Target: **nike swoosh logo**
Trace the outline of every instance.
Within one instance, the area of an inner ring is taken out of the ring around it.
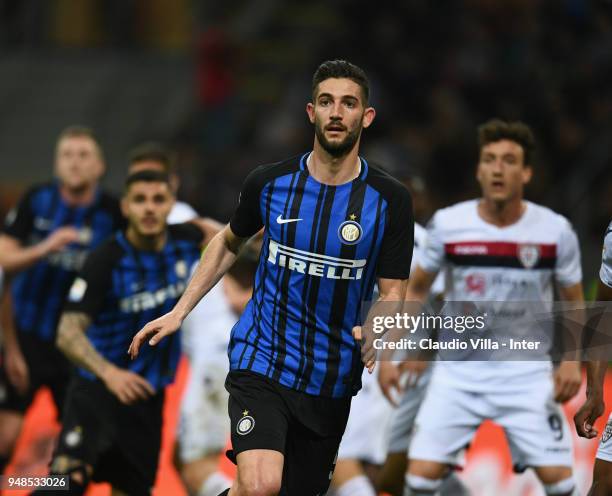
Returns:
[[[276,220],[278,224],[283,224],[293,222],[297,222],[302,220],[304,220],[300,218],[294,219],[282,219],[282,217],[283,216],[279,215]]]

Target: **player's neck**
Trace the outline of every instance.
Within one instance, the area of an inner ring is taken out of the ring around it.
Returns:
[[[128,226],[126,233],[126,237],[130,244],[138,250],[149,251],[161,251],[166,243],[166,231],[165,231],[158,235],[150,236],[144,236],[137,232],[132,226]]]
[[[79,206],[91,204],[95,197],[97,186],[96,184],[87,185],[82,188],[70,189],[66,185],[60,184],[59,189],[62,198],[68,205],[75,206]]]
[[[519,221],[523,215],[526,209],[526,204],[520,197],[506,202],[499,202],[485,198],[481,199],[478,205],[478,215],[486,222],[492,224],[498,227],[504,227],[509,226]]]
[[[358,155],[358,147],[357,145],[345,155],[340,157],[334,157],[324,150],[316,140],[313,151],[309,156],[307,162],[307,167],[310,175],[320,183],[335,186],[347,183],[358,177],[361,171],[361,162]]]

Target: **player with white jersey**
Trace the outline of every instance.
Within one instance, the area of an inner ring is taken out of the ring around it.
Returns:
[[[438,272],[444,267],[446,284],[445,299],[449,301],[533,301],[551,307],[555,282],[562,300],[583,301],[578,240],[566,219],[546,208],[523,200],[523,189],[532,177],[533,133],[524,123],[493,120],[479,127],[480,156],[476,175],[482,190],[482,198],[439,210],[429,223],[426,248],[421,252],[407,292],[407,300],[424,301]],[[571,495],[576,488],[572,474],[572,445],[567,423],[559,404],[575,396],[580,385],[581,376],[578,362],[562,362],[554,373],[550,361],[528,362],[463,362],[437,361],[423,404],[417,414],[415,430],[409,449],[409,464],[404,495],[431,495],[438,491],[449,468],[460,463],[458,456],[471,441],[477,429],[485,419],[491,419],[504,428],[516,464],[534,469],[548,495]],[[531,330],[516,323],[511,330],[529,336]]]
[[[225,381],[229,368],[226,352],[228,347],[230,332],[251,297],[253,280],[257,264],[243,255],[237,261],[219,284],[214,287],[186,318],[182,326],[183,350],[190,362],[190,375],[181,404],[178,431],[178,459],[180,463],[181,474],[190,494],[200,496],[216,496],[232,483],[219,469],[219,460],[230,436],[230,423],[227,414],[228,394],[225,388]]]
[[[594,427],[595,421],[603,414],[605,407],[603,399],[603,386],[608,364],[607,360],[591,361],[587,363],[587,400],[574,417],[576,428],[579,435],[590,439],[597,437],[598,432]],[[602,434],[597,452],[593,474],[593,485],[588,495],[595,496],[606,496],[612,493],[612,412]],[[612,221],[608,227],[604,239],[604,243],[596,301],[612,301]],[[610,332],[609,327],[610,323],[609,308],[605,308],[605,318],[598,322],[605,327],[600,333],[607,336]]]
[[[335,496],[376,496],[377,493],[370,478],[376,478],[376,468],[385,462],[389,437],[389,430],[394,410],[393,406],[385,399],[378,384],[377,374],[371,374],[364,370],[362,377],[362,388],[353,399],[348,421],[339,449],[331,486]],[[414,252],[423,247],[425,243],[426,231],[421,225],[414,223]],[[416,256],[413,256],[413,269]]]
[[[378,379],[385,389],[379,389],[393,407],[387,433],[386,458],[377,479],[378,490],[394,496],[401,496],[403,491],[404,477],[408,462],[408,449],[414,430],[415,419],[428,387],[434,365],[427,361],[407,361],[399,363],[384,360],[379,363]],[[452,470],[445,479],[440,488],[440,494],[456,496],[467,494],[467,490]],[[413,269],[418,259],[418,249],[423,250],[426,244],[427,231],[419,225],[415,224],[415,257],[413,257]],[[429,297],[434,300],[442,299],[444,295],[444,278],[441,271],[432,284]],[[395,352],[395,360],[400,360],[404,352]]]

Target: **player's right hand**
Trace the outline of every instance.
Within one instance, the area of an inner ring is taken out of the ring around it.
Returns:
[[[398,364],[388,361],[381,361],[379,368],[378,380],[381,390],[388,401],[395,407],[399,406],[398,397],[402,390],[402,386],[400,383],[401,372]]]
[[[164,337],[177,331],[180,327],[182,320],[176,316],[173,312],[169,312],[145,325],[134,337],[129,347],[128,352],[132,359],[136,358],[140,348],[146,339],[149,339],[149,345],[154,346]]]
[[[598,432],[594,425],[595,421],[604,413],[605,406],[601,395],[588,398],[587,400],[574,416],[574,421],[577,432],[579,436],[591,439],[598,436]]]
[[[27,363],[18,345],[11,345],[9,346],[7,341],[5,357],[6,363],[6,371],[7,377],[10,382],[20,394],[25,395],[29,386],[29,372]]]
[[[126,404],[131,404],[140,400],[144,400],[155,394],[155,390],[149,382],[140,375],[130,371],[113,366],[109,366],[103,377],[103,381],[108,389],[118,398],[121,403]]]
[[[54,231],[42,242],[43,250],[46,254],[57,252],[62,250],[67,244],[78,241],[79,237],[79,233],[76,228],[69,226],[64,226]]]

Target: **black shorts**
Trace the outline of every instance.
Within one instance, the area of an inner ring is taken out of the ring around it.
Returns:
[[[130,495],[149,495],[155,482],[161,443],[162,419],[164,396],[163,391],[144,401],[129,405],[122,404],[99,380],[93,381],[75,375],[70,384],[67,397],[62,422],[63,426],[54,456],[65,456],[92,466],[94,470],[92,480],[99,482],[108,482],[114,487]]]
[[[292,390],[266,377],[249,371],[231,371],[227,376],[226,388],[230,394],[228,407],[231,421],[231,433],[233,457],[244,451],[255,449],[268,449],[281,452],[285,456],[281,495],[300,496],[313,496],[317,494],[325,494],[329,486],[335,464],[338,448],[347,423],[350,407],[351,397],[335,399],[310,395]]]
[[[31,333],[17,331],[17,336],[20,347],[28,368],[29,380],[29,388],[23,395],[18,393],[7,377],[5,367],[6,356],[4,348],[0,362],[0,389],[6,394],[0,394],[0,410],[9,410],[24,413],[32,402],[35,394],[43,386],[47,386],[50,390],[60,417],[70,379],[72,367],[69,361],[55,345],[53,341],[44,341]]]

